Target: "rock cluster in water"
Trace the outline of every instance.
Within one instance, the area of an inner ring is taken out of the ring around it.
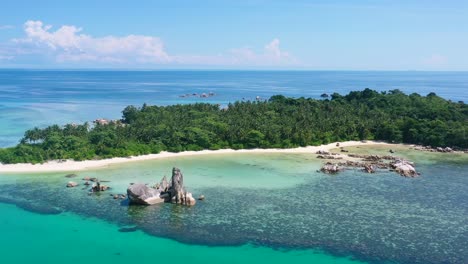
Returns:
[[[191,206],[191,205],[195,205],[196,201],[193,197],[191,193],[186,191],[183,182],[183,176],[179,169],[174,167],[172,171],[172,175],[170,183],[168,182],[165,176],[162,178],[161,182],[157,184],[153,187],[149,187],[145,184],[138,183],[130,185],[127,190],[127,195],[131,203],[138,204],[147,205],[151,205],[166,202]]]
[[[468,149],[456,148],[444,147],[440,147],[422,146],[415,146],[410,149],[412,149],[420,151],[434,152],[445,153],[468,153]]]
[[[455,151],[452,148],[448,147],[443,148],[441,147],[434,148],[430,146],[416,146],[412,149],[422,151],[434,152],[451,153]]]
[[[375,173],[377,169],[385,169],[397,172],[399,175],[406,177],[415,177],[419,175],[419,174],[414,167],[414,163],[395,156],[387,155],[383,156],[377,155],[371,155],[355,154],[351,153],[346,156],[359,160],[347,160],[342,162],[338,162],[334,163],[330,162],[325,163],[321,168],[320,171],[329,174],[334,174],[342,171],[348,168],[361,168],[363,172],[371,173]],[[318,152],[315,154],[322,154],[317,157],[319,158],[334,159],[338,159],[342,157],[327,156],[328,153],[321,152]],[[326,155],[322,158],[321,155]]]
[[[106,181],[100,181],[96,178],[85,177],[82,179],[84,182],[84,186],[88,186],[91,185],[91,187],[90,192],[90,193],[94,193],[106,191],[106,190],[110,189],[110,187],[106,185],[101,184],[101,182],[108,182]],[[66,185],[66,187],[71,188],[79,186],[78,182],[73,181],[69,181]],[[69,174],[64,177],[69,178],[74,178],[78,176],[79,175],[73,174]],[[92,186],[91,184],[90,181],[93,182]]]

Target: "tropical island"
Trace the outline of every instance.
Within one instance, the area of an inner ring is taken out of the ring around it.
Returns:
[[[368,89],[343,95],[335,93],[322,99],[300,98],[290,98],[280,95],[276,95],[265,101],[238,101],[223,108],[216,104],[201,103],[165,106],[150,106],[145,104],[141,107],[129,106],[123,110],[121,120],[81,124],[53,125],[42,129],[37,127],[27,131],[17,146],[0,150],[0,162],[4,164],[25,163],[37,164],[53,160],[94,160],[118,157],[125,157],[159,153],[163,151],[173,152],[230,149],[277,148],[290,148],[321,145],[333,142],[367,140],[380,140],[393,143],[406,143],[458,149],[468,148],[466,133],[468,129],[468,106],[463,102],[453,102],[442,98],[433,93],[423,96],[415,93],[408,95],[399,90],[380,92]]]

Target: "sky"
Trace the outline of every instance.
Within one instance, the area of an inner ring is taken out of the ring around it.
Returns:
[[[5,0],[0,3],[0,68],[100,68],[133,69],[270,69],[293,70],[405,70],[468,71],[468,1],[440,0],[355,0],[294,0],[256,0],[158,1],[82,0],[76,1],[38,0]]]

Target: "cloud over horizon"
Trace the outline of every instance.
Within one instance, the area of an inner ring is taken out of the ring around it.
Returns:
[[[11,60],[18,55],[29,56],[33,54],[40,56],[46,54],[59,63],[72,63],[89,62],[116,65],[189,65],[232,66],[280,66],[297,64],[297,60],[287,52],[280,49],[280,40],[276,38],[266,44],[262,52],[256,52],[250,48],[233,48],[221,54],[215,55],[186,55],[168,54],[163,41],[158,37],[142,35],[130,35],[119,37],[110,35],[102,37],[95,37],[84,33],[82,28],[72,25],[63,25],[54,30],[52,26],[39,21],[27,20],[23,26],[25,37],[11,40],[17,47],[17,54],[9,54],[7,59]],[[2,60],[7,57],[2,55]]]
[[[29,20],[24,25],[24,30],[26,34],[26,38],[13,40],[18,43],[31,44],[39,48],[46,48],[53,52],[56,56],[57,61],[62,62],[70,61],[73,62],[85,61],[108,62],[117,62],[121,63],[130,62],[144,62],[165,63],[171,60],[164,50],[164,46],[162,42],[159,38],[139,35],[130,35],[123,37],[108,36],[97,38],[81,33],[83,29],[75,26],[64,25],[55,31],[52,31],[52,26],[43,24],[43,21],[33,21]]]

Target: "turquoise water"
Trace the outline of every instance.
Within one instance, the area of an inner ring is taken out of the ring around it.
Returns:
[[[411,151],[406,149],[397,149],[397,154],[414,159],[423,176],[415,179],[403,178],[393,173],[381,171],[375,174],[364,174],[354,169],[333,176],[316,173],[322,162],[307,154],[232,154],[174,158],[132,163],[78,173],[78,180],[86,175],[110,181],[111,192],[99,196],[89,195],[83,185],[69,190],[63,186],[71,179],[63,177],[66,173],[14,175],[0,175],[0,201],[19,206],[1,205],[2,234],[9,234],[10,239],[2,239],[0,247],[10,249],[12,253],[8,258],[18,254],[18,244],[28,240],[37,257],[59,260],[62,256],[77,255],[76,262],[80,262],[80,256],[96,256],[98,251],[111,262],[127,261],[139,251],[147,259],[157,258],[158,253],[174,251],[192,261],[223,263],[306,261],[310,263],[348,263],[351,258],[361,262],[384,263],[465,263],[468,258],[468,225],[466,221],[468,217],[468,159],[466,155],[451,156]],[[169,175],[172,166],[178,166],[185,175],[188,188],[197,196],[203,193],[207,198],[193,207],[184,207],[167,204],[150,207],[128,206],[125,201],[111,199],[110,193],[123,193],[130,182],[156,183],[164,174]],[[359,148],[359,152],[385,153],[388,149]],[[118,232],[121,227],[135,228],[136,232]],[[188,261],[182,257],[174,263]],[[55,248],[61,252],[55,256]],[[53,246],[44,246],[50,242]]]
[[[100,118],[120,119],[122,109],[129,104],[140,106],[144,103],[163,105],[182,103],[203,102],[218,103],[222,105],[238,100],[254,100],[256,96],[267,98],[273,95],[282,94],[287,96],[320,98],[320,94],[337,92],[343,94],[353,90],[369,88],[381,91],[386,90],[399,89],[407,93],[417,92],[423,95],[434,92],[443,97],[455,101],[468,101],[468,74],[464,72],[390,72],[356,71],[147,71],[101,71],[7,70],[1,69],[0,74],[0,147],[15,145],[22,136],[25,130],[37,126],[41,127],[56,123],[60,124],[90,121]],[[214,92],[215,96],[209,98],[189,97],[180,99],[179,95],[196,93],[200,94]]]
[[[0,204],[0,210],[3,214],[0,218],[0,231],[2,238],[0,243],[2,250],[2,262],[7,263],[134,263],[144,263],[165,262],[164,258],[169,257],[171,263],[286,263],[290,261],[298,261],[304,263],[328,263],[345,264],[360,263],[346,258],[337,258],[320,252],[309,250],[303,250],[279,251],[268,248],[245,245],[237,247],[211,247],[182,244],[173,240],[150,236],[140,231],[129,233],[118,232],[118,227],[113,224],[93,218],[83,218],[74,214],[66,213],[58,215],[41,215],[19,210],[14,205]]]

